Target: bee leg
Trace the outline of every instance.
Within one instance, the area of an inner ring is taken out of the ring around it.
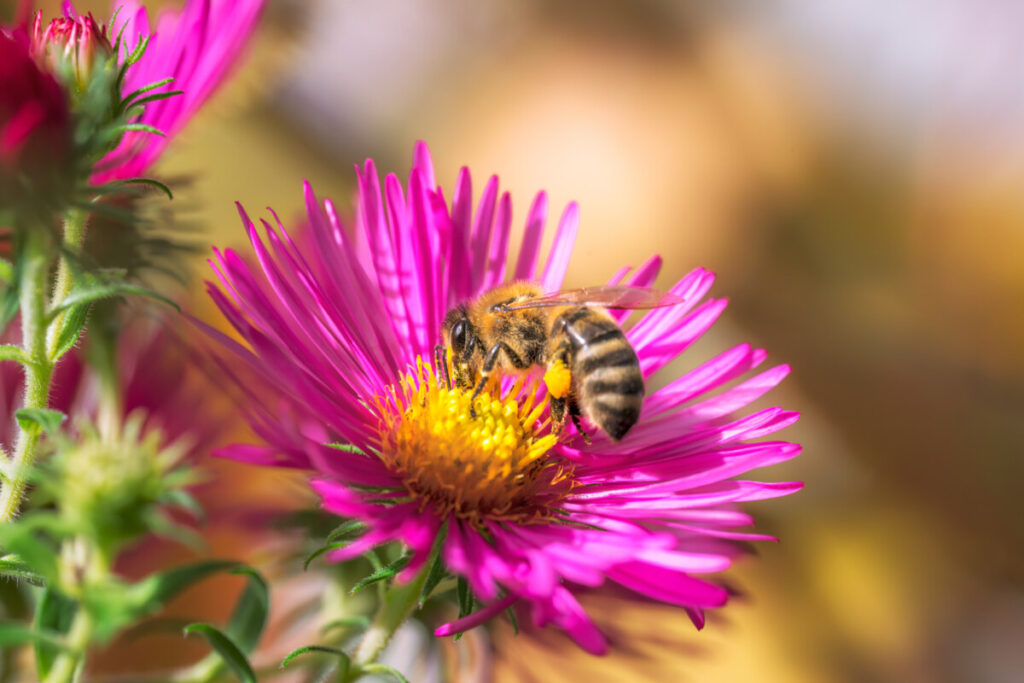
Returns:
[[[559,434],[563,431],[566,421],[567,400],[563,398],[552,397],[550,399],[550,410],[552,425],[552,433]]]
[[[439,375],[439,379],[443,379],[448,389],[452,390],[452,383],[448,367],[447,349],[444,345],[438,344],[434,348],[435,362]]]
[[[471,408],[471,416],[476,418],[475,407],[472,403],[482,391],[486,385],[490,375],[497,363],[499,355],[503,350],[506,357],[513,366],[519,369],[524,369],[530,366],[505,342],[498,342],[489,349],[486,355],[481,372],[480,378],[473,392],[470,400]]]
[[[583,428],[581,422],[581,411],[579,406],[574,397],[570,397],[568,403],[568,409],[569,415],[577,431],[582,437],[586,445],[591,445],[591,440],[589,435]]]

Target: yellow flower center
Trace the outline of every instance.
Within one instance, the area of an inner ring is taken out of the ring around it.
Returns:
[[[452,514],[481,526],[486,519],[528,523],[548,520],[557,514],[557,504],[573,486],[571,466],[550,453],[558,438],[544,431],[548,421],[540,422],[548,401],[536,401],[537,383],[519,380],[504,397],[496,381],[471,402],[471,391],[440,382],[434,367],[418,360],[416,370],[403,376],[398,387],[390,387],[387,395],[374,400],[381,419],[380,457],[401,479],[414,498],[420,498],[424,506],[431,503],[442,518]]]

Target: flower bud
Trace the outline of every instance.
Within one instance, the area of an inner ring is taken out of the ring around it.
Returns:
[[[76,92],[84,92],[97,64],[105,63],[114,52],[105,26],[96,22],[91,13],[87,15],[74,15],[66,12],[64,16],[53,19],[44,29],[42,23],[42,13],[38,12],[35,18],[32,37],[32,53],[39,60],[50,67],[55,73],[66,76]]]
[[[54,77],[40,69],[30,54],[28,44],[0,31],[0,207],[8,207],[27,200],[41,202],[53,198],[66,186],[72,158],[72,126],[67,97]]]

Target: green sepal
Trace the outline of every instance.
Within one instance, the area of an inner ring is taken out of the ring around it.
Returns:
[[[312,552],[305,560],[303,564],[303,569],[307,571],[309,566],[315,559],[328,552],[348,545],[349,541],[346,540],[325,545]]]
[[[50,587],[45,587],[38,601],[33,627],[33,631],[51,633],[59,636],[66,634],[69,630],[78,607],[74,601]],[[46,640],[35,641],[34,647],[36,666],[36,673],[40,680],[47,676],[62,646]]]
[[[411,554],[404,554],[387,565],[375,571],[362,579],[355,584],[350,591],[353,594],[366,587],[377,582],[391,579],[408,564],[411,558]]]
[[[184,632],[186,636],[197,633],[204,637],[216,654],[235,674],[243,683],[257,683],[256,676],[246,657],[229,637],[214,626],[204,623],[194,623],[185,627]]]
[[[349,656],[342,650],[325,646],[315,645],[310,645],[298,648],[289,653],[281,662],[280,668],[284,668],[300,655],[312,652],[329,654],[340,657],[343,661],[343,666],[347,669],[350,663]]]
[[[519,630],[518,619],[512,606],[506,609],[506,614],[512,626],[515,635],[519,635]]]
[[[157,180],[148,178],[143,178],[133,178],[122,181],[117,185],[121,187],[132,185],[142,185],[156,188],[165,193],[169,200],[173,200],[173,194],[167,185]]]

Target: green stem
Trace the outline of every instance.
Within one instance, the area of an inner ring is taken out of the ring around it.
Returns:
[[[23,349],[26,357],[24,408],[43,409],[47,407],[51,376],[53,367],[47,355],[45,314],[47,293],[46,288],[50,262],[44,233],[31,231],[27,233],[23,259],[22,279],[19,293]],[[38,425],[32,424],[20,427],[12,459],[6,464],[5,481],[0,493],[0,523],[7,522],[14,518],[18,511],[41,432]]]
[[[92,639],[95,624],[92,616],[81,600],[81,594],[89,590],[90,586],[103,584],[109,579],[112,555],[98,544],[88,541],[82,536],[69,541],[71,547],[84,544],[88,549],[88,558],[84,567],[77,568],[80,572],[84,568],[82,583],[76,587],[75,596],[79,601],[77,609],[66,638],[67,650],[58,654],[43,683],[67,683],[78,681],[85,666],[87,651]],[[63,556],[73,558],[78,554],[71,551]],[[71,573],[76,573],[76,568],[72,567]]]
[[[67,636],[68,651],[62,652],[56,659],[46,678],[44,683],[67,683],[77,680],[81,669],[84,668],[86,652],[91,639],[94,625],[92,618],[87,609],[79,605]]]
[[[19,295],[22,333],[22,346],[25,357],[25,392],[23,408],[47,409],[52,376],[55,363],[52,358],[64,313],[60,314],[51,325],[46,325],[48,276],[51,264],[45,231],[38,229],[26,231],[22,281]],[[41,431],[37,424],[20,428],[14,452],[9,462],[5,462],[3,486],[0,490],[0,523],[9,522],[17,515],[30,471],[34,462]],[[67,252],[76,253],[82,248],[88,214],[79,209],[71,209],[65,217],[64,234],[64,245]],[[68,257],[63,257],[60,262],[51,307],[62,301],[70,292],[73,285],[73,273]]]
[[[361,667],[373,663],[401,625],[409,616],[417,606],[431,563],[427,562],[415,578],[403,585],[392,583],[378,609],[373,621],[358,645],[354,658],[353,674],[357,677],[362,674]]]

